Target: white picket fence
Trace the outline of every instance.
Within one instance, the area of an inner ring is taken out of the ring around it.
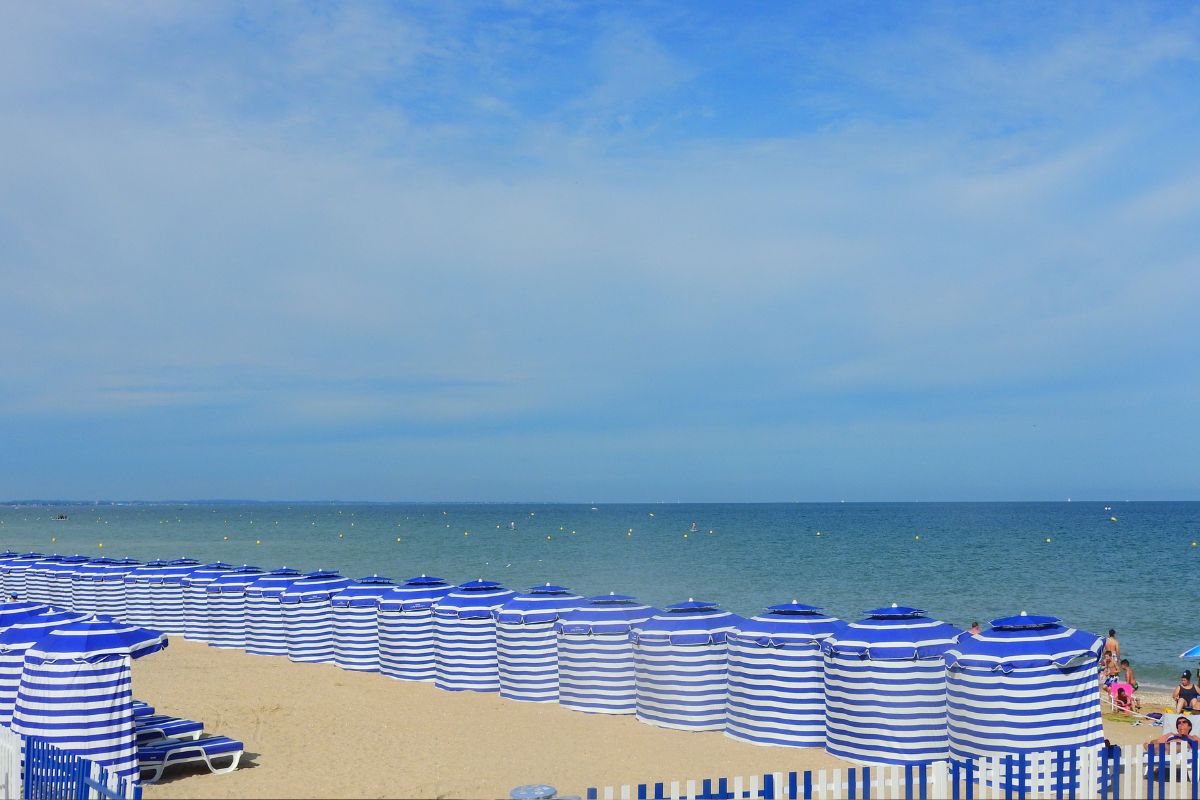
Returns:
[[[18,800],[23,797],[22,770],[22,738],[7,728],[0,726],[0,800]]]
[[[873,800],[902,800],[906,798],[956,798],[987,800],[1020,796],[1027,798],[1161,798],[1165,800],[1196,800],[1198,788],[1193,771],[1193,750],[1181,748],[1153,755],[1153,776],[1148,770],[1150,755],[1141,746],[1077,751],[1073,765],[1068,754],[1062,758],[1055,752],[978,759],[968,764],[943,761],[912,767],[890,765],[784,773],[780,772],[723,779],[668,781],[587,789],[588,800],[635,800],[639,798],[669,798],[673,800],[729,800],[761,798],[765,800],[853,800],[870,796]]]

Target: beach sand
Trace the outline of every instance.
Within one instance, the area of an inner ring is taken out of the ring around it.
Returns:
[[[667,730],[636,722],[632,716],[583,715],[552,704],[521,703],[502,699],[496,694],[440,692],[432,684],[397,681],[375,674],[354,674],[329,665],[298,664],[281,657],[266,657],[213,648],[174,636],[167,650],[134,662],[134,695],[166,713],[203,721],[207,732],[243,740],[248,748],[241,770],[218,776],[176,768],[161,783],[145,787],[145,798],[322,797],[502,798],[516,785],[547,782],[564,794],[583,794],[587,787],[851,766],[818,750],[762,747],[736,742],[718,732],[696,733]],[[1157,728],[1108,720],[1105,733],[1115,745],[1150,739]]]

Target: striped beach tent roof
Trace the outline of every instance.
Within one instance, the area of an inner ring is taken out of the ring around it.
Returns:
[[[301,576],[286,586],[280,594],[280,601],[285,604],[327,601],[337,594],[355,582],[335,572],[327,571],[319,571]]]
[[[386,593],[396,584],[392,578],[375,575],[360,578],[344,587],[331,596],[331,603],[335,608],[344,607],[377,607],[380,597]]]
[[[305,575],[295,568],[282,567],[265,574],[246,586],[245,592],[248,597],[271,597],[278,598],[291,583]],[[312,575],[332,575],[337,573],[318,571],[307,574]]]
[[[53,629],[82,620],[88,619],[89,615],[73,611],[51,610],[27,618],[0,633],[0,725],[10,726],[26,650],[44,637]]]
[[[547,583],[543,585],[531,587],[527,592],[517,594],[492,612],[498,622],[510,624],[528,624],[553,623],[560,619],[563,614],[578,607],[585,600],[564,587]]]
[[[454,587],[441,578],[422,574],[408,579],[401,585],[391,587],[381,595],[379,606],[380,610],[392,612],[428,609],[452,591]]]
[[[13,732],[42,739],[100,765],[121,777],[137,781],[138,767],[129,661],[161,650],[167,645],[165,634],[115,622],[92,619],[57,627],[26,650],[12,720]]]
[[[555,627],[559,632],[574,635],[600,635],[629,634],[633,628],[661,612],[657,609],[640,602],[633,596],[610,593],[606,595],[600,595],[587,598],[582,605],[561,615]]]
[[[496,582],[479,579],[461,584],[443,597],[435,607],[435,615],[448,617],[453,616],[463,619],[491,618],[493,611],[517,594]]]
[[[736,631],[737,627],[744,622],[742,617],[717,607],[714,603],[690,599],[686,602],[670,605],[634,629],[632,633],[634,642],[662,642],[674,645],[698,645],[725,642],[728,635]]]
[[[48,606],[30,601],[15,601],[0,604],[0,632],[30,617],[35,616],[48,610]]]
[[[820,648],[821,641],[838,631],[844,623],[823,613],[820,608],[793,601],[768,607],[767,612],[744,621],[729,637],[729,692],[726,736],[756,744],[819,747],[825,744],[825,711],[823,681],[824,660]]]
[[[268,574],[264,569],[251,565],[244,565],[224,572],[218,575],[203,588],[208,595],[227,593],[244,593],[246,587],[251,583]]]
[[[992,620],[992,628],[965,639],[945,653],[948,670],[948,720],[951,756],[963,758],[1101,746],[1104,738],[1100,706],[1096,701],[1096,666],[1105,641],[1102,637],[1064,626],[1057,617],[1024,614]]]
[[[952,625],[927,617],[925,611],[910,607],[893,606],[866,611],[866,619],[846,624],[833,636],[824,640],[822,647],[825,653],[843,656],[854,656],[876,660],[903,660],[939,658],[965,634],[962,630]]]

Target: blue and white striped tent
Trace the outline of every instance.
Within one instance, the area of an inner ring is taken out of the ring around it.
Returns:
[[[27,583],[26,579],[28,570],[36,563],[45,557],[43,553],[29,552],[5,560],[0,566],[0,576],[3,580],[3,590],[6,597],[15,595],[19,600],[32,600],[28,596]]]
[[[392,579],[375,575],[361,578],[331,597],[334,642],[333,661],[340,668],[354,671],[379,672],[379,650],[378,605],[380,598],[395,585]]]
[[[133,713],[130,662],[165,648],[167,642],[164,634],[111,621],[79,621],[55,629],[26,650],[12,721],[13,731],[26,737],[36,737],[103,766],[114,775],[137,782],[139,774]]]
[[[287,655],[291,661],[311,663],[332,663],[334,654],[334,642],[332,597],[354,582],[333,572],[314,576],[305,576],[293,582],[281,593],[280,598],[286,634]]]
[[[809,747],[820,747],[825,744],[824,661],[819,644],[845,624],[822,613],[820,608],[794,602],[767,607],[767,612],[744,622],[729,637],[729,691],[726,736],[755,744]]]
[[[927,762],[949,758],[945,654],[965,633],[952,625],[929,618],[921,609],[894,606],[868,611],[866,619],[851,623],[822,643],[825,660],[826,752],[841,758],[867,764],[899,764]]]
[[[134,625],[143,626],[151,626],[154,622],[154,610],[151,596],[150,583],[160,568],[166,567],[169,561],[160,559],[153,559],[140,566],[136,566],[124,576],[125,610],[122,620]]]
[[[262,569],[252,566],[244,566],[220,575],[205,588],[207,605],[209,640],[209,646],[228,649],[245,648],[247,635],[246,612],[246,587],[266,574]]]
[[[70,597],[68,602],[63,605],[74,610],[90,613],[96,613],[96,577],[108,571],[115,562],[112,558],[100,557],[77,564],[74,570],[70,575]]]
[[[193,570],[182,578],[184,619],[184,637],[189,640],[208,641],[210,637],[206,588],[219,576],[233,570],[235,566],[222,562],[215,562]]]
[[[632,596],[611,594],[588,598],[583,606],[565,614],[555,626],[558,633],[558,680],[559,704],[576,711],[611,714],[634,714],[636,709],[635,668],[631,630],[660,612],[654,608],[640,603]]]
[[[500,687],[496,651],[496,623],[491,613],[516,595],[495,582],[480,580],[462,583],[434,606],[435,668],[434,684],[440,689],[452,691],[498,691]]]
[[[408,579],[403,585],[393,587],[381,596],[378,607],[379,665],[381,674],[397,679],[419,681],[432,681],[435,676],[435,648],[433,606],[455,588],[440,578],[421,575]]]
[[[48,606],[30,601],[0,602],[0,632],[31,617],[36,616],[49,610]]]
[[[197,560],[192,558],[177,558],[152,572],[148,583],[153,623],[149,628],[171,634],[183,634],[186,625],[183,598],[183,579],[201,566]]]
[[[58,553],[44,556],[30,563],[21,576],[24,581],[25,594],[18,596],[22,599],[51,604],[53,595],[49,574],[52,570],[52,565],[62,561],[64,557]]]
[[[134,570],[142,566],[142,562],[132,558],[122,558],[117,560],[104,571],[94,577],[95,613],[107,615],[118,620],[123,620],[127,612],[127,599],[125,578]]]
[[[15,551],[7,550],[0,554],[0,598],[7,601],[12,593],[7,590],[8,576],[7,570],[10,565],[20,559],[23,556]]]
[[[13,710],[21,675],[26,650],[56,628],[90,618],[85,613],[57,610],[49,610],[21,620],[0,633],[0,725],[11,727]]]
[[[289,585],[303,576],[300,572],[286,567],[263,576],[248,585],[245,590],[246,606],[246,652],[257,655],[287,655],[287,639],[282,608],[279,598]],[[314,572],[309,575],[329,575],[334,573]]]
[[[558,698],[558,668],[556,624],[563,614],[579,607],[585,600],[563,587],[547,583],[515,596],[493,612],[496,622],[497,657],[501,696],[509,699],[531,702],[555,702]]]
[[[73,577],[78,568],[89,561],[88,557],[80,555],[63,557],[59,560],[42,567],[39,571],[45,584],[43,591],[49,604],[65,608],[73,608]]]
[[[686,603],[673,604],[634,629],[632,635],[634,645],[636,717],[639,721],[663,727],[691,730],[721,730],[725,727],[728,692],[728,652],[727,637],[745,620],[735,614],[721,610],[712,603],[690,599]]]
[[[1057,617],[1021,615],[992,620],[991,629],[963,639],[944,654],[948,670],[949,741],[951,757],[963,759],[1076,748],[1099,748],[1104,742],[1101,707],[1096,698],[1096,667],[1104,644],[1103,637],[1062,626]]]

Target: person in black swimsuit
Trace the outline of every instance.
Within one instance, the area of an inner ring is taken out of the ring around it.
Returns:
[[[1186,671],[1182,674],[1179,685],[1174,691],[1173,696],[1176,706],[1175,711],[1180,712],[1187,710],[1200,711],[1200,690],[1192,683],[1190,671]]]

